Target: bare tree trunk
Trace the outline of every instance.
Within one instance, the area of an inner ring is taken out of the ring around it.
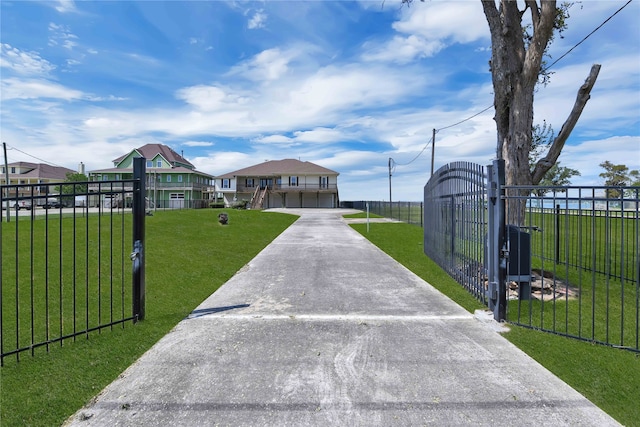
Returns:
[[[587,102],[590,98],[590,93],[597,79],[601,66],[598,64],[594,64],[591,69],[590,73],[587,77],[584,84],[580,87],[572,110],[562,127],[558,135],[554,140],[546,156],[537,162],[534,169],[531,174],[532,178],[531,180],[533,185],[538,185],[544,177],[547,172],[556,162],[563,148],[565,143],[576,124]]]
[[[516,1],[500,0],[499,9],[494,0],[483,0],[482,5],[491,33],[492,45],[491,68],[494,91],[495,120],[497,127],[497,157],[505,159],[506,185],[531,185],[531,174],[528,161],[532,138],[534,90],[541,70],[542,57],[553,32],[556,10],[556,1],[540,1],[540,8],[535,0],[526,0],[526,9],[521,12]],[[525,204],[523,200],[514,206],[507,206],[509,214],[508,223],[519,224],[523,220]],[[528,46],[525,45],[522,23],[522,16],[527,9],[530,10],[533,28],[533,36]]]

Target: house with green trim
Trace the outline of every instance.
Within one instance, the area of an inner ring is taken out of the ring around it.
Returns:
[[[147,199],[150,207],[165,208],[193,208],[208,207],[212,193],[214,176],[196,170],[194,165],[168,146],[161,144],[147,144],[113,160],[113,168],[95,170],[88,173],[90,181],[104,181],[125,180],[133,178],[133,158],[142,157],[146,159],[146,177]]]

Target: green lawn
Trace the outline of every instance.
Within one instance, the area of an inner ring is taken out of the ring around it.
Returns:
[[[23,356],[18,364],[10,358],[1,370],[0,389],[0,426],[48,426],[59,425],[113,380],[125,369],[295,220],[294,216],[254,211],[225,210],[230,216],[229,226],[220,226],[217,221],[218,209],[202,210],[162,211],[147,219],[147,301],[146,320],[138,323],[76,340],[65,342],[64,346],[52,346],[49,353],[39,348],[35,357]],[[631,426],[640,425],[640,355],[591,344],[519,327],[513,327],[506,337],[622,423]],[[484,307],[434,263],[424,255],[422,228],[411,225],[374,223],[367,234],[365,223],[352,226],[390,255],[470,311]],[[3,227],[3,239],[7,236]]]
[[[221,226],[217,220],[218,209],[160,211],[146,221],[146,320],[137,324],[127,323],[124,329],[118,327],[72,341],[65,341],[64,346],[52,345],[48,354],[44,348],[37,348],[34,358],[25,352],[18,363],[10,356],[1,369],[0,390],[0,426],[58,426],[108,384],[221,285],[225,282],[295,220],[295,216],[255,211],[225,210],[229,215],[229,225]],[[35,230],[35,247],[44,247],[43,221],[25,221],[24,225]],[[3,224],[3,242],[9,242],[14,223]],[[90,222],[90,242],[97,245],[97,240]],[[131,269],[131,262],[126,258],[126,268]],[[80,302],[85,300],[81,295]]]
[[[640,354],[598,345],[512,325],[505,337],[623,424],[629,426],[640,426],[640,358]],[[395,223],[373,224],[367,234],[366,225],[355,223],[351,226],[395,259],[465,308],[470,311],[484,307],[469,294],[439,267],[423,254],[423,229],[414,225]]]

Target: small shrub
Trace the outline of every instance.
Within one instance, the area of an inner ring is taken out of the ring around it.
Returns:
[[[247,209],[248,202],[246,201],[236,201],[238,202],[234,202],[231,207],[234,209]]]

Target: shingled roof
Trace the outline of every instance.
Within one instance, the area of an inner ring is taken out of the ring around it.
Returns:
[[[175,166],[175,163],[179,163],[193,167],[194,165],[166,145],[160,144],[147,144],[139,148],[135,149],[141,156],[147,159],[153,159],[159,154],[171,164]],[[130,153],[119,157],[113,161],[116,165],[127,157]]]
[[[28,169],[28,171],[19,175],[20,178],[37,178],[42,179],[65,180],[68,173],[77,173],[74,170],[63,167],[50,165],[42,163],[20,162],[16,162],[8,165],[9,167],[14,166],[23,169]]]
[[[252,166],[217,176],[217,178],[232,178],[238,176],[271,176],[292,175],[296,176],[313,175],[340,175],[337,172],[307,161],[303,162],[295,159],[284,159],[282,160],[266,161],[263,163]]]

